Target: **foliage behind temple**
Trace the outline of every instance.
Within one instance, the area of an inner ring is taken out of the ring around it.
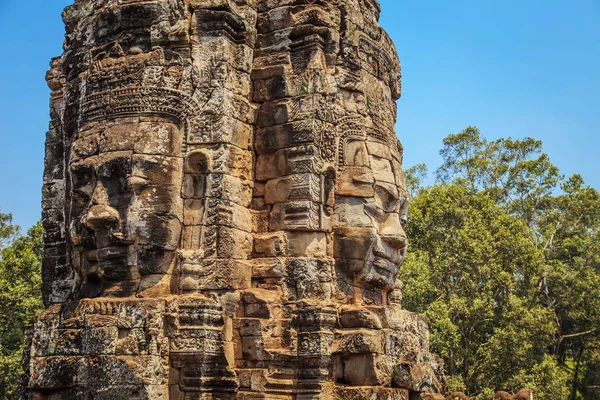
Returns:
[[[470,127],[460,133],[448,136],[440,153],[445,161],[436,172],[435,185],[422,186],[427,168],[421,164],[407,171],[407,181],[413,196],[407,234],[412,240],[408,259],[400,274],[404,284],[405,306],[410,310],[425,313],[431,326],[434,350],[444,358],[451,389],[463,390],[477,398],[486,398],[497,389],[516,391],[524,386],[533,389],[539,399],[598,399],[600,395],[596,388],[600,382],[598,319],[600,315],[599,237],[600,227],[600,196],[596,190],[587,186],[579,174],[565,179],[542,151],[542,143],[532,138],[485,140],[477,128]]]
[[[43,307],[41,296],[41,262],[43,251],[43,229],[40,222],[29,230],[26,236],[17,237],[19,229],[16,225],[12,224],[12,215],[0,213],[0,399],[12,399],[20,381],[20,376],[22,372],[21,361],[26,343],[25,335],[28,328],[32,326]]]

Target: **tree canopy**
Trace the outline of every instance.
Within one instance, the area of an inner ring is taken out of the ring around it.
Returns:
[[[26,332],[35,322],[39,313],[44,308],[41,296],[41,263],[43,251],[43,229],[40,223],[31,228],[25,236],[18,236],[19,228],[12,224],[12,216],[8,214],[0,214],[0,242],[2,246],[0,250],[0,372],[0,399],[12,399],[20,381],[20,377],[23,372],[21,365],[23,353],[26,343]]]
[[[436,184],[426,187],[421,184],[428,168],[422,164],[407,170],[407,183],[413,197],[408,228],[411,245],[407,261],[402,268],[400,279],[404,281],[406,308],[425,314],[431,326],[433,350],[445,359],[450,389],[463,390],[475,398],[485,399],[495,390],[517,390],[526,386],[537,392],[537,397],[547,399],[600,399],[594,387],[600,385],[600,354],[598,324],[600,316],[600,239],[600,195],[577,175],[565,179],[542,150],[542,142],[531,138],[486,140],[475,126],[445,138],[440,153],[444,162],[436,172]]]

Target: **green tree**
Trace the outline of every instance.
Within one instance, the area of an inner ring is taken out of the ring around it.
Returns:
[[[542,142],[529,137],[521,140],[514,140],[510,138],[501,138],[491,142],[481,136],[480,131],[475,127],[469,127],[458,134],[451,134],[443,140],[444,146],[440,152],[444,162],[436,173],[439,182],[452,182],[484,192],[493,198],[496,203],[504,207],[507,211],[520,217],[530,226],[534,226],[536,217],[543,200],[552,194],[562,178],[557,167],[552,164],[548,155],[542,152]]]
[[[407,171],[407,183],[413,195],[409,231],[412,247],[401,277],[405,282],[405,296],[409,308],[426,314],[432,326],[434,347],[446,361],[448,372],[455,387],[464,385],[471,394],[484,393],[492,389],[514,390],[520,387],[537,388],[538,396],[547,399],[584,398],[600,387],[600,333],[597,328],[600,316],[600,195],[577,175],[565,180],[542,149],[542,142],[531,138],[486,140],[475,127],[469,127],[462,132],[448,136],[440,153],[445,161],[436,172],[437,185],[425,189],[422,184],[426,167],[421,165]]]
[[[8,235],[15,235],[16,229],[10,222],[11,218],[7,218],[4,232],[5,246],[0,252],[0,372],[0,399],[11,399],[20,382],[20,375],[22,374],[21,361],[25,344],[25,333],[35,322],[39,313],[44,308],[41,296],[41,263],[43,251],[43,229],[40,223],[31,228],[26,236],[18,237],[10,240]]]
[[[16,237],[19,231],[19,227],[11,223],[13,218],[11,214],[2,213],[0,208],[0,250],[2,249]]]
[[[441,184],[423,190],[412,202],[408,232],[411,239],[411,251],[400,277],[405,283],[405,300],[408,309],[426,314],[432,330],[432,349],[444,358],[448,375],[456,385],[461,383],[472,396],[486,388],[503,389],[518,389],[511,386],[511,379],[523,371],[530,370],[543,361],[545,349],[551,345],[554,322],[553,313],[535,301],[535,273],[543,263],[543,254],[538,249],[525,223],[518,218],[507,213],[486,194],[458,184]]]
[[[588,344],[590,350],[587,350],[583,353],[587,355],[584,366],[581,372],[582,377],[580,381],[577,381],[582,398],[588,400],[600,400],[600,345],[597,338]]]
[[[421,163],[409,168],[404,171],[406,184],[411,198],[415,197],[424,189],[423,182],[427,177],[428,173],[428,169],[425,164]]]
[[[600,380],[585,372],[588,368],[595,369],[593,365],[598,358],[595,354],[599,352],[600,334],[598,327],[600,320],[600,194],[594,189],[587,186],[579,175],[574,175],[561,184],[562,193],[546,200],[537,225],[537,233],[546,258],[546,267],[542,272],[540,283],[543,295],[542,302],[556,312],[556,332],[552,350],[553,355],[572,372],[572,391],[571,398],[576,399],[580,391],[585,391],[585,386],[600,386]]]

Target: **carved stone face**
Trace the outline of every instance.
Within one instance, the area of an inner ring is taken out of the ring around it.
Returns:
[[[376,141],[351,142],[346,145],[345,165],[341,170],[341,174],[336,192],[335,223],[335,254],[338,273],[342,280],[341,285],[343,291],[358,301],[365,301],[369,303],[383,304],[389,291],[395,286],[399,268],[404,258],[407,246],[407,238],[404,229],[407,216],[407,197],[404,189],[403,176],[400,168],[399,157],[392,149]]]
[[[143,289],[140,284],[149,286],[168,273],[180,240],[182,213],[181,186],[183,163],[180,156],[181,131],[178,126],[166,120],[137,118],[132,119],[124,118],[105,124],[92,126],[80,132],[72,145],[69,172],[71,186],[69,218],[72,259],[81,280],[80,297],[94,297],[102,295],[129,295]]]

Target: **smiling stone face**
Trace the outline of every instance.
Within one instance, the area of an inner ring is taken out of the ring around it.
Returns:
[[[155,119],[143,121],[136,119],[118,119],[105,125],[92,126],[81,131],[72,146],[72,156],[69,166],[69,175],[71,184],[69,219],[72,260],[81,280],[80,298],[106,295],[129,295],[141,289],[150,281],[156,282],[170,270],[181,236],[182,207],[181,190],[183,163],[179,156],[180,152],[181,133],[179,127],[167,120]]]
[[[373,140],[367,142],[357,141],[346,146],[350,151],[342,167],[336,191],[336,204],[335,209],[336,219],[334,227],[336,268],[341,289],[356,302],[364,302],[368,304],[384,304],[387,293],[394,287],[399,268],[404,258],[407,246],[407,239],[404,227],[407,217],[408,200],[400,167],[400,152]]]

